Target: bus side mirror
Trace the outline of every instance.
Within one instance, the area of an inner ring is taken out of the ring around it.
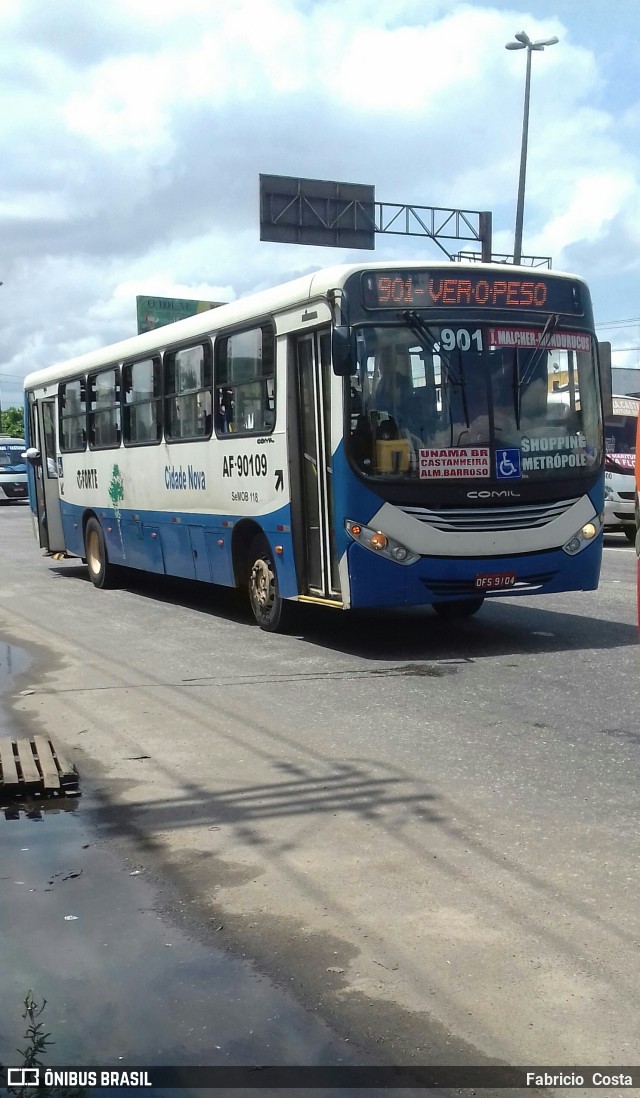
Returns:
[[[349,376],[355,371],[355,344],[350,327],[346,326],[335,326],[332,332],[332,361],[334,373],[338,376]]]
[[[612,381],[612,369],[611,346],[611,342],[598,342],[598,353],[602,391],[603,405],[603,418],[613,415],[613,409],[612,392],[613,388]]]
[[[33,466],[41,459],[41,453],[36,447],[30,447],[20,455]]]

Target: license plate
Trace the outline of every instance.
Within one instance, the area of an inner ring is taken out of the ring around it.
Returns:
[[[475,580],[475,588],[482,590],[493,590],[509,588],[515,586],[517,578],[516,573],[496,573],[492,574],[476,575]]]

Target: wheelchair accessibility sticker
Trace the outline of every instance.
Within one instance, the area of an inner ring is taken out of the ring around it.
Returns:
[[[497,479],[521,479],[521,453],[519,448],[508,448],[506,449],[497,449],[495,454],[496,468],[496,475]]]

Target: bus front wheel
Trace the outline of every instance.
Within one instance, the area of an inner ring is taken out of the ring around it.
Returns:
[[[92,517],[87,522],[85,530],[85,554],[90,578],[95,587],[103,589],[114,585],[114,567],[109,561],[103,532],[98,520]]]
[[[254,540],[250,549],[247,581],[251,610],[258,625],[265,631],[275,632],[284,630],[291,619],[292,606],[280,596],[277,574],[271,549],[265,538],[261,537]]]
[[[448,602],[442,602],[433,604],[433,608],[441,617],[453,619],[469,617],[477,613],[483,605],[484,600],[482,597]]]

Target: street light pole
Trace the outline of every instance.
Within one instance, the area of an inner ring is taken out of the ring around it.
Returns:
[[[542,52],[546,46],[556,44],[559,40],[555,36],[549,39],[533,42],[524,31],[515,35],[516,41],[507,43],[505,48],[509,50],[516,50],[527,49],[527,55],[521,153],[514,239],[514,264],[521,263],[526,171],[528,136],[531,71],[531,58],[533,50]]]

